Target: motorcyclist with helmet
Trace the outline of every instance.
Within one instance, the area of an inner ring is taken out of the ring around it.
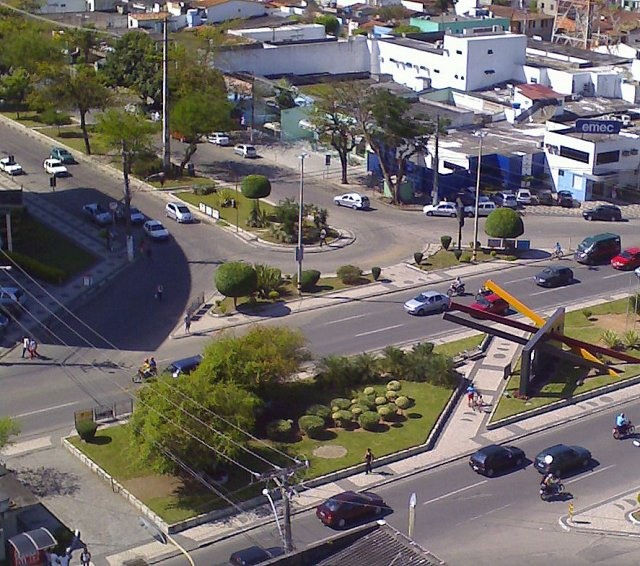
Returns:
[[[615,425],[616,429],[620,435],[625,435],[629,427],[630,423],[629,418],[628,420],[623,412],[616,416],[616,420]]]
[[[541,489],[547,494],[552,494],[560,482],[560,478],[553,472],[549,471],[543,478],[540,483]]]
[[[465,286],[460,277],[459,276],[451,283],[448,294],[451,295],[460,295],[464,293]]]

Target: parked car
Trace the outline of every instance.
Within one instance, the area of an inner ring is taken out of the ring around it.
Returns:
[[[357,493],[352,491],[345,491],[330,498],[321,504],[316,509],[316,515],[325,525],[335,528],[344,528],[347,524],[368,518],[372,518],[381,514],[383,510],[386,506],[382,498],[374,493],[368,492]]]
[[[27,298],[23,290],[16,287],[0,287],[0,305],[5,308],[18,307],[25,306]]]
[[[129,210],[130,212],[130,220],[131,224],[138,225],[142,224],[146,219],[146,217],[138,208],[130,206]],[[117,207],[115,212],[116,220],[121,222],[125,221],[126,217],[125,212],[125,207],[124,203],[120,202]]]
[[[354,209],[366,209],[370,208],[370,202],[368,197],[357,193],[345,193],[347,194],[339,195],[334,197],[334,203],[338,206],[343,206],[348,207]]]
[[[210,143],[221,146],[229,146],[230,142],[229,134],[222,132],[213,132],[206,137],[207,141]]]
[[[456,203],[448,202],[441,202],[436,205],[425,205],[423,208],[423,213],[427,216],[440,216],[457,217],[457,207]]]
[[[443,312],[449,308],[450,302],[450,298],[446,295],[438,292],[430,291],[425,291],[414,298],[404,303],[404,308],[409,314],[420,315]]]
[[[516,197],[513,193],[509,192],[498,192],[493,197],[493,201],[497,206],[516,209],[518,205]]]
[[[21,165],[16,162],[14,156],[10,154],[10,156],[0,159],[0,170],[12,176],[19,175],[23,174],[24,172]]]
[[[537,200],[540,205],[552,206],[555,204],[554,201],[552,192],[547,190],[543,190],[545,191],[540,191],[537,195]]]
[[[49,158],[60,160],[59,161],[64,164],[74,164],[77,162],[73,156],[67,149],[58,147],[53,147],[50,152]]]
[[[582,215],[585,220],[591,221],[595,220],[610,221],[622,221],[622,213],[620,208],[614,205],[603,204],[583,211]]]
[[[194,219],[192,214],[190,210],[187,206],[181,203],[171,202],[166,205],[165,209],[165,213],[167,217],[175,220],[179,223],[191,223]]]
[[[255,566],[271,560],[273,558],[281,556],[284,554],[284,549],[280,547],[261,548],[257,546],[253,546],[242,550],[234,552],[229,559],[229,563],[233,566]]]
[[[161,241],[169,239],[169,234],[168,230],[164,227],[162,223],[156,220],[147,220],[143,225],[143,229],[146,235],[150,238],[155,241]]]
[[[469,462],[470,467],[475,471],[480,474],[490,477],[500,473],[520,468],[523,464],[526,457],[524,451],[514,446],[502,446],[493,444],[480,449],[471,455]]]
[[[486,217],[497,208],[494,202],[489,201],[487,202],[478,202],[478,217]],[[475,217],[475,205],[471,205],[464,208],[464,212],[465,216],[470,217]]]
[[[43,166],[46,173],[58,177],[63,177],[69,175],[68,169],[64,166],[60,160],[51,158],[47,158],[43,163]]]
[[[605,233],[587,237],[578,245],[574,254],[574,258],[577,262],[585,264],[595,264],[608,262],[621,252],[621,240],[619,235],[611,233]]]
[[[234,152],[244,158],[257,158],[257,152],[256,148],[252,145],[244,144],[239,144],[234,147]]]
[[[574,202],[573,194],[567,190],[558,191],[556,200],[558,205],[562,207],[569,208],[573,208]]]
[[[548,266],[533,277],[537,285],[544,287],[555,287],[570,284],[574,279],[573,271],[569,267],[555,266]]]
[[[8,328],[10,321],[9,317],[4,314],[5,313],[0,313],[0,331],[3,332]]]
[[[99,203],[91,203],[83,206],[82,208],[84,216],[98,226],[105,226],[111,224],[113,220],[113,216],[112,213],[103,208]]]
[[[506,315],[510,308],[508,302],[494,293],[490,293],[488,294],[480,294],[476,295],[476,301],[470,305],[471,308],[479,311],[486,312],[503,316]]]
[[[625,250],[611,260],[611,264],[615,269],[624,270],[631,270],[640,267],[640,248],[636,247],[625,249]]]
[[[532,195],[529,189],[518,189],[516,196],[516,200],[519,205],[532,205]]]
[[[534,466],[540,473],[545,474],[551,472],[559,476],[566,472],[578,469],[583,469],[587,468],[591,461],[592,456],[589,450],[579,446],[569,446],[561,444],[557,444],[544,450],[537,455],[534,462]]]
[[[167,367],[166,371],[176,378],[182,375],[187,375],[193,372],[200,364],[202,360],[202,356],[198,354],[199,355],[192,356],[174,361]]]

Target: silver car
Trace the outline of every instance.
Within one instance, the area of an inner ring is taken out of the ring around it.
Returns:
[[[449,308],[450,302],[450,298],[446,295],[438,292],[430,291],[424,291],[414,298],[404,303],[404,308],[409,314],[416,315],[422,315],[434,313],[440,313],[445,311]]]

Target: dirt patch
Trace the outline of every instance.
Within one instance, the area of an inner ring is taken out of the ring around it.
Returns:
[[[165,475],[153,474],[143,477],[130,479],[122,482],[123,486],[132,493],[140,500],[147,501],[153,498],[170,496],[180,491],[184,488],[184,482],[180,479],[173,476]]]
[[[336,445],[324,445],[326,446],[321,446],[313,450],[314,456],[327,459],[334,459],[341,458],[347,455],[347,449],[342,446]]]
[[[634,322],[633,317],[629,316],[628,318],[626,314],[607,314],[605,315],[597,315],[592,317],[591,321],[604,330],[607,329],[612,330],[620,334],[622,334],[628,330],[632,330],[634,326]],[[640,319],[636,319],[636,331],[640,333]]]

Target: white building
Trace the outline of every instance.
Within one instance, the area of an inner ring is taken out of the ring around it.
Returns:
[[[163,11],[161,12],[150,12],[129,14],[127,18],[129,29],[143,29],[158,33],[162,33],[165,19],[168,23],[169,31],[176,31],[187,26],[186,15],[173,16],[168,12]]]
[[[45,4],[39,9],[39,13],[50,14],[55,13],[78,12],[84,12],[88,10],[88,6],[86,0],[47,0]]]
[[[198,0],[192,3],[192,7],[202,9],[206,14],[207,23],[217,23],[235,19],[245,19],[267,15],[268,11],[265,4],[251,0]]]
[[[284,42],[322,40],[326,38],[326,34],[325,27],[320,24],[303,24],[299,25],[294,25],[269,28],[271,27],[262,28],[244,29],[229,30],[227,34],[252,39],[259,42],[277,43]]]

